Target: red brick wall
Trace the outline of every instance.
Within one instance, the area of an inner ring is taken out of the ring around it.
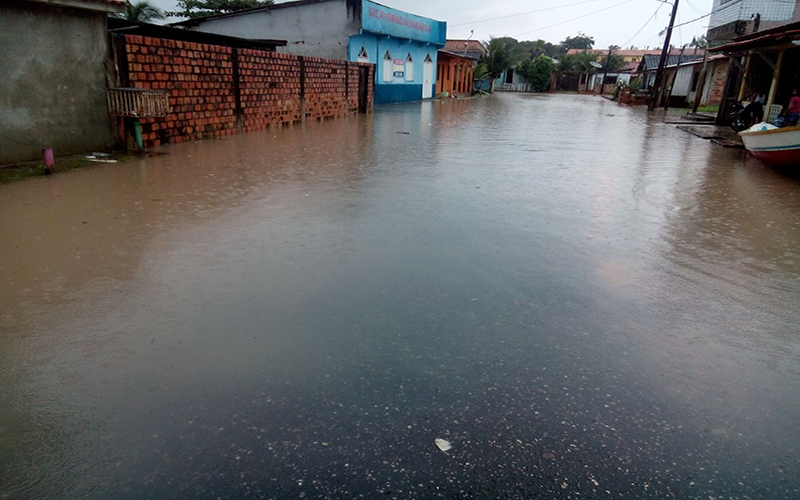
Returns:
[[[238,130],[251,131],[301,122],[305,119],[323,120],[358,112],[359,65],[369,67],[368,111],[372,109],[373,95],[374,65],[289,55],[268,51],[228,47],[131,35],[124,35],[125,53],[117,56],[126,58],[127,76],[122,76],[124,86],[167,90],[170,95],[170,113],[164,118],[141,118],[143,138],[146,146],[233,134]],[[235,105],[239,96],[240,109]]]
[[[725,87],[727,81],[730,61],[725,61],[717,62],[714,66],[710,82],[710,86],[706,103],[706,105],[719,105],[723,99]]]

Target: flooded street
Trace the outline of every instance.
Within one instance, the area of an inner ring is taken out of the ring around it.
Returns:
[[[378,107],[376,114],[162,148],[163,155],[0,185],[0,498],[607,498],[800,499],[800,181],[647,116],[596,97],[502,94],[487,98]],[[450,441],[453,449],[443,453],[433,444],[436,437]]]

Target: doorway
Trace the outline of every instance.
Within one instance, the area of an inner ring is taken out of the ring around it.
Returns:
[[[358,109],[359,113],[367,113],[368,109],[369,67],[359,66],[358,96]]]
[[[431,58],[429,53],[424,59],[423,68],[423,81],[422,98],[427,99],[431,98],[433,94],[433,77],[434,71],[432,58]]]

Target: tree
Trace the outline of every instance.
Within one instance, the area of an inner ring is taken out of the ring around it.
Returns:
[[[518,66],[516,70],[523,76],[524,76],[531,85],[534,91],[541,92],[547,91],[551,82],[552,76],[558,67],[553,60],[544,53],[533,59],[528,59]]]
[[[497,78],[506,70],[515,66],[519,61],[524,53],[516,39],[508,37],[502,37],[500,38],[491,38],[488,42],[484,42],[487,54],[475,72],[477,77],[485,76],[489,76],[493,82]]]
[[[584,32],[579,32],[575,37],[568,37],[560,43],[562,49],[566,52],[571,49],[575,49],[588,50],[593,48],[595,41],[593,37],[587,36]]]
[[[145,0],[143,0],[133,3],[129,1],[124,12],[117,14],[117,17],[135,22],[147,23],[156,20],[163,20],[165,17],[162,11]]]
[[[693,37],[692,41],[689,45],[694,48],[703,49],[707,48],[708,44],[705,35],[701,35],[698,37]]]
[[[605,72],[610,73],[614,73],[619,71],[625,68],[626,64],[623,57],[620,55],[612,53],[610,57],[607,55],[602,59],[601,63]]]
[[[275,2],[272,0],[178,0],[177,5],[178,10],[174,11],[166,12],[166,15],[172,17],[182,17],[195,18],[218,14],[228,13],[253,8],[271,5]]]
[[[566,54],[559,59],[556,71],[559,75],[559,76],[572,75],[576,74],[578,67],[575,55]]]
[[[530,59],[534,59],[543,54],[553,59],[557,59],[564,54],[562,48],[558,45],[540,39],[535,41],[523,41],[519,43],[520,47],[526,51]]]

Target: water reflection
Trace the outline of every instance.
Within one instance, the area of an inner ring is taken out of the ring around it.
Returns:
[[[167,147],[163,156],[0,186],[0,248],[6,257],[0,265],[0,396],[9,410],[0,415],[0,475],[12,479],[0,487],[3,497],[135,497],[218,496],[397,497],[594,496],[605,490],[624,497],[790,496],[797,488],[797,357],[798,235],[798,182],[629,109],[595,97],[500,95],[491,98],[382,107],[372,116]],[[447,437],[455,446],[447,457],[432,445],[435,437]]]

